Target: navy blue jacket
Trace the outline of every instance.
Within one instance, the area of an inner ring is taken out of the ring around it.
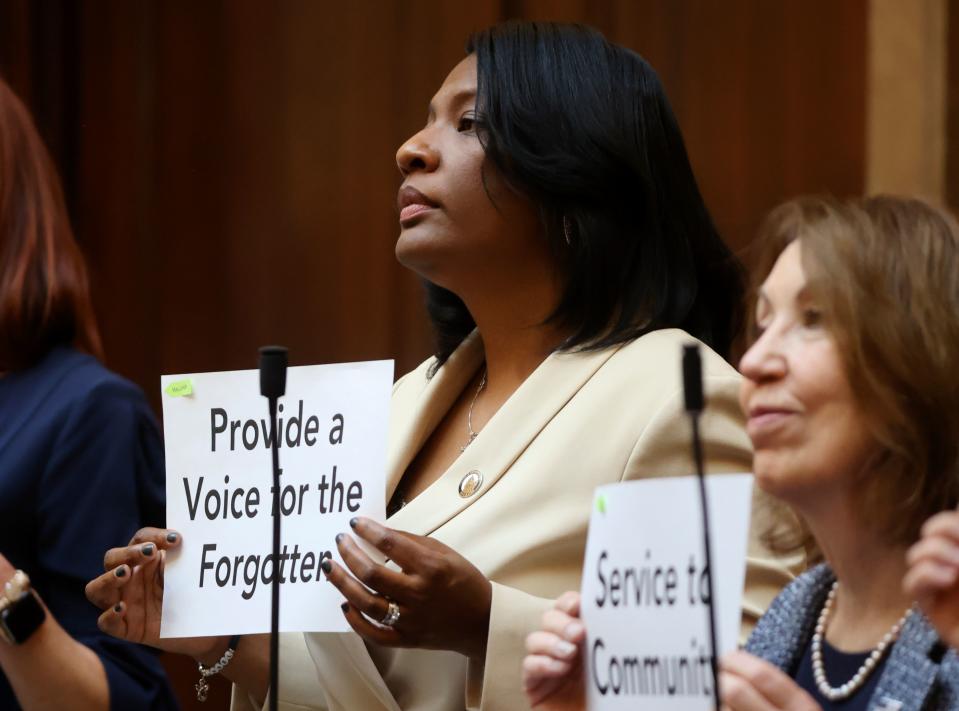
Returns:
[[[56,619],[74,638],[96,651],[106,668],[112,708],[156,711],[178,708],[155,652],[109,637],[96,628],[99,611],[85,599],[84,584],[103,572],[102,557],[108,548],[124,545],[141,525],[164,525],[164,472],[162,444],[155,420],[139,388],[105,369],[96,359],[69,348],[56,348],[33,368],[0,376],[0,552],[16,567],[24,570]],[[0,709],[18,708],[7,679],[0,672]]]

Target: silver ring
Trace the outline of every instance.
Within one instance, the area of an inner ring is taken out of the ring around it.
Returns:
[[[400,611],[398,606],[394,601],[390,600],[388,602],[388,608],[386,613],[380,623],[382,625],[386,627],[393,627],[400,618]]]
[[[30,579],[24,571],[17,569],[11,579],[4,584],[4,598],[11,604],[16,603],[21,597],[24,592],[30,589]]]

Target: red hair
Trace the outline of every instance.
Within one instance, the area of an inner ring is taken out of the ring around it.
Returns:
[[[72,233],[58,176],[51,159],[24,105],[4,81],[0,78],[0,372],[21,369],[33,365],[56,345],[73,345],[102,359],[102,348],[90,297],[88,277],[84,261]]]

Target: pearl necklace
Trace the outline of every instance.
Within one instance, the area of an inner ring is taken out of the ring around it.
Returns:
[[[850,680],[838,687],[831,687],[825,673],[822,652],[822,643],[833,601],[836,595],[839,583],[835,581],[831,588],[817,622],[812,640],[812,669],[815,682],[820,693],[831,701],[839,701],[850,697],[859,689],[882,658],[886,650],[896,641],[902,628],[915,609],[911,606],[884,636]]]

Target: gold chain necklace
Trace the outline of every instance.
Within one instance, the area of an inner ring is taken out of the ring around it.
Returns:
[[[468,412],[467,429],[468,427],[468,440],[461,448],[461,453],[465,451],[470,444],[476,439],[478,433],[473,430],[472,423],[472,416],[475,404],[479,395],[486,388],[487,380],[488,370],[484,369],[483,377],[472,399]]]

